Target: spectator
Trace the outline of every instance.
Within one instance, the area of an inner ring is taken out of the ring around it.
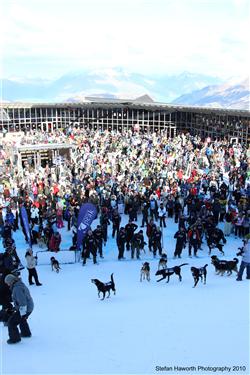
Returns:
[[[54,232],[56,233],[53,233],[49,242],[49,250],[54,252],[58,252],[60,249],[61,240],[61,236],[59,232]]]
[[[165,229],[166,227],[166,220],[165,222],[166,216],[166,209],[163,204],[164,203],[160,203],[160,207],[158,209],[158,216],[160,220],[160,226],[162,229],[163,225]]]
[[[31,332],[27,320],[33,310],[34,306],[33,300],[28,289],[22,281],[17,277],[12,274],[8,274],[4,280],[11,290],[13,303],[14,303],[15,311],[10,317],[8,321],[8,328],[9,338],[7,341],[8,344],[13,344],[17,343],[21,341],[21,337],[31,337]],[[19,333],[18,326],[20,327],[21,334]]]
[[[246,269],[247,274],[246,278],[249,279],[250,279],[250,242],[248,237],[246,244],[244,246],[242,254],[242,259],[240,267],[236,281],[242,281],[243,271],[244,273],[245,267]]]
[[[37,286],[41,286],[42,285],[39,281],[38,276],[36,269],[37,261],[37,257],[33,255],[33,253],[32,249],[28,248],[26,252],[25,257],[27,264],[28,273],[28,277],[29,285],[33,285],[34,284],[33,279],[34,277],[34,280]]]

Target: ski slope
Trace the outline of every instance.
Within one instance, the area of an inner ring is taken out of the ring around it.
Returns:
[[[1,322],[1,360],[0,375],[26,374],[172,374],[249,373],[249,281],[244,278],[242,282],[237,282],[235,275],[222,277],[215,274],[214,268],[211,264],[207,246],[203,243],[203,250],[198,252],[199,258],[188,258],[187,248],[183,251],[182,259],[173,259],[175,244],[173,236],[178,226],[169,218],[164,233],[164,249],[168,256],[168,267],[189,262],[189,266],[182,266],[182,282],[180,283],[176,275],[172,275],[168,284],[164,281],[157,283],[155,273],[158,267],[159,256],[155,260],[145,245],[146,253],[141,255],[141,260],[130,260],[130,252],[126,252],[126,260],[118,262],[116,242],[111,237],[111,226],[109,226],[109,237],[107,245],[104,249],[104,259],[98,259],[98,266],[89,259],[84,267],[80,263],[62,264],[75,261],[73,253],[60,252],[55,256],[61,263],[61,270],[59,274],[52,272],[49,263],[50,253],[38,253],[38,274],[43,286],[39,287],[35,285],[29,287],[35,303],[35,308],[29,320],[32,336],[15,345],[6,345],[8,337],[7,329]],[[90,281],[93,277],[105,282],[109,281],[113,271],[117,293],[104,301],[98,299],[96,286]],[[207,285],[199,284],[194,289],[190,266],[202,266],[208,263]],[[224,248],[226,259],[232,259],[243,242],[231,235]],[[25,265],[24,255],[27,247],[20,229],[15,235],[18,252]],[[143,261],[149,261],[151,268],[151,281],[140,282],[140,269]],[[63,239],[61,249],[67,249],[71,244],[70,234],[64,227],[61,231]],[[22,272],[22,279],[28,286],[28,274],[25,268]],[[128,221],[128,217],[124,215],[121,222],[125,225]],[[39,251],[38,246],[34,246],[34,252]],[[97,225],[96,219],[91,228]],[[212,253],[219,255],[216,249]],[[137,225],[141,224],[140,216]]]

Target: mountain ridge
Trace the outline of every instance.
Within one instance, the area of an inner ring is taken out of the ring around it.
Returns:
[[[154,100],[158,102],[169,102],[184,94],[211,84],[221,83],[223,81],[219,78],[206,75],[184,72],[178,75],[157,75],[146,75],[134,72],[129,72],[121,68],[109,68],[111,69],[93,70],[86,70],[82,72],[70,72],[54,80],[29,79],[27,80],[14,77],[14,79],[2,79],[2,86],[3,87],[2,94],[3,100],[14,101],[25,101],[29,100],[38,101],[66,101],[70,98],[78,97],[84,99],[85,96],[104,95],[117,98],[121,97],[134,99],[144,95],[149,95]]]
[[[166,74],[144,74],[133,72],[128,72],[124,68],[119,67],[115,68],[93,69],[69,72],[56,79],[52,80],[41,78],[28,78],[28,79],[17,77],[2,80],[2,102],[77,102],[86,101],[85,97],[100,97],[114,99],[125,98],[132,100],[143,97],[149,97],[155,102],[196,106],[216,107],[221,108],[249,109],[249,99],[250,95],[249,86],[249,79],[245,79],[240,81],[234,78],[225,81],[220,78],[186,71],[179,74],[172,75]]]
[[[219,108],[239,109],[250,110],[250,92],[249,79],[245,79],[240,82],[236,83],[225,82],[219,85],[213,85],[205,87],[200,90],[196,90],[188,94],[183,95],[173,101],[172,100],[172,104],[177,104],[197,106],[201,106]]]

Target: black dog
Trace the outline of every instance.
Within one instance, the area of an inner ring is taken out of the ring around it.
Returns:
[[[113,276],[113,272],[111,275],[111,281],[107,283],[104,283],[100,281],[97,279],[91,279],[92,284],[93,283],[97,286],[98,292],[98,296],[100,299],[100,295],[101,291],[103,295],[102,301],[105,297],[107,291],[108,293],[107,299],[108,298],[110,297],[110,290],[111,290],[116,294],[115,284],[114,281]]]
[[[56,270],[55,271],[58,273],[60,272],[58,271],[62,268],[60,268],[60,265],[58,261],[58,260],[55,259],[55,257],[52,257],[50,258],[52,271]]]
[[[238,270],[237,265],[239,261],[236,257],[232,260],[228,261],[224,260],[220,260],[217,256],[213,255],[215,256],[211,256],[211,263],[214,265],[216,273],[221,275],[222,277],[226,271],[228,276],[232,275],[232,271],[236,272],[238,275]]]
[[[196,287],[196,286],[199,281],[200,278],[202,282],[203,281],[204,284],[206,284],[206,280],[207,272],[206,267],[209,265],[207,264],[204,266],[199,268],[193,267],[191,267],[191,272],[193,276],[194,280],[194,286],[192,287]]]
[[[169,282],[170,276],[174,274],[178,275],[179,279],[179,281],[182,281],[181,272],[181,267],[188,264],[184,263],[186,264],[182,264],[179,266],[175,266],[171,268],[167,268],[163,269],[157,271],[155,275],[157,276],[160,275],[162,276],[162,278],[156,281],[158,282],[166,278],[169,278],[167,279],[167,283]]]

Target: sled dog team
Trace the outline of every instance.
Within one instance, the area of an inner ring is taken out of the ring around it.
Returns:
[[[180,283],[182,280],[181,272],[181,268],[189,263],[185,263],[168,268],[167,265],[167,254],[162,254],[158,264],[158,269],[155,274],[157,276],[162,276],[156,281],[159,282],[167,278],[167,284],[170,280],[170,277],[174,274],[178,276]],[[238,269],[237,265],[239,261],[236,257],[232,260],[221,260],[216,256],[211,256],[211,263],[215,268],[215,273],[222,276],[226,273],[229,277],[233,271],[238,275]],[[111,289],[115,295],[116,293],[115,284],[113,276],[113,272],[111,275],[111,279],[109,282],[105,283],[97,279],[91,279],[91,282],[95,284],[98,291],[98,295],[99,299],[102,292],[102,301],[108,293],[107,298],[111,297],[110,296]],[[207,278],[207,268],[208,264],[203,265],[205,266],[200,267],[196,267],[192,266],[190,269],[194,282],[193,288],[195,288],[200,280],[205,286]],[[150,281],[150,262],[144,262],[140,270],[140,279],[141,283],[144,280]]]

